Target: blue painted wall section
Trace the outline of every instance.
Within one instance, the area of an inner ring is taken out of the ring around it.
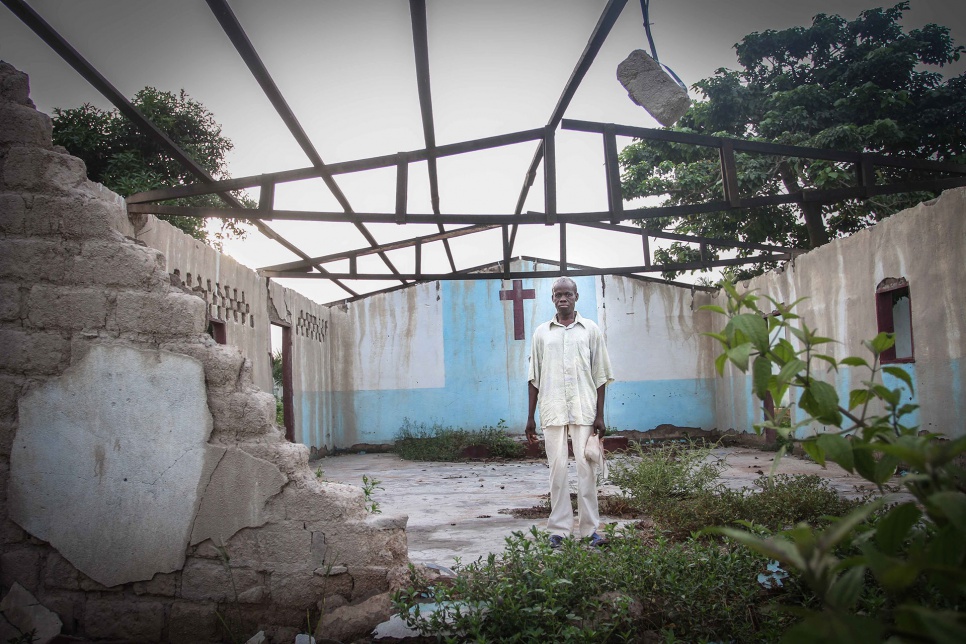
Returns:
[[[918,404],[918,394],[909,391],[908,387],[903,380],[887,373],[883,372],[882,377],[882,384],[890,389],[900,389],[902,393],[901,398],[901,404]],[[899,368],[903,371],[908,374],[913,384],[913,389],[918,393],[918,386],[915,365],[914,363],[904,363],[900,364],[891,365]],[[899,422],[908,427],[915,426],[919,426],[921,422],[919,410],[918,409],[902,417]]]
[[[512,289],[512,283],[492,280],[442,282],[445,387],[424,389],[341,391],[305,394],[299,402],[305,410],[323,404],[329,408],[336,445],[343,448],[360,443],[387,443],[393,440],[407,417],[411,423],[475,429],[505,420],[511,433],[522,433],[526,421],[528,361],[533,330],[556,313],[551,300],[552,279],[523,280],[522,288],[535,290],[536,298],[523,301],[525,339],[514,340],[513,301],[499,299],[501,290]],[[647,430],[664,423],[710,429],[714,424],[714,379],[693,379],[615,382],[607,389],[606,420],[610,428]],[[577,311],[595,321],[599,319],[595,277],[576,278],[579,296]],[[612,353],[621,349],[610,339],[608,347]]]
[[[847,407],[851,388],[869,378],[869,370],[841,365],[835,375],[834,382],[841,405]],[[753,395],[751,376],[746,376],[744,380],[746,412],[749,418],[754,418],[756,422],[762,422],[764,417],[762,402]],[[880,375],[882,384],[890,389],[900,389],[902,393],[902,404],[910,403],[918,405],[918,396],[912,393],[904,382],[899,378],[884,372]],[[802,390],[796,388],[790,390],[789,398],[783,403],[792,407],[792,423],[798,423],[805,419],[806,415],[797,405]],[[822,426],[802,426],[796,430],[795,437],[801,439],[813,436],[816,431],[825,431],[833,429]],[[918,390],[915,363],[891,364],[908,374],[913,384],[914,389]],[[907,426],[917,426],[921,423],[919,411],[915,410],[903,417],[902,423]],[[958,360],[951,364],[954,374],[958,372]],[[742,428],[735,428],[742,431],[753,432],[753,426]]]
[[[607,388],[605,414],[607,427],[645,431],[662,424],[669,424],[681,427],[697,427],[710,430],[715,424],[715,382],[711,379],[694,379],[624,382],[616,381]]]

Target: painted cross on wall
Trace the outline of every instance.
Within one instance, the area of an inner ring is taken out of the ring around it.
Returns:
[[[523,304],[525,299],[535,299],[535,289],[523,289],[522,284],[522,280],[513,280],[512,285],[512,289],[499,291],[500,300],[504,301],[508,300],[513,301],[514,340],[525,340],[525,332],[524,309]]]

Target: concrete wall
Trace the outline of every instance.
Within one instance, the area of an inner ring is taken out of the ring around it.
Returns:
[[[513,281],[493,280],[440,281],[373,296],[331,309],[331,375],[326,389],[303,393],[303,407],[322,408],[333,428],[334,447],[391,442],[404,421],[471,429],[506,421],[511,431],[522,432],[527,410],[527,368],[533,329],[554,315],[550,292],[553,279],[521,280],[524,292],[532,289],[534,297],[522,301],[522,338],[517,338],[513,301],[500,299],[500,292],[514,289]],[[611,427],[646,431],[664,423],[710,429],[714,421],[714,380],[710,378],[713,358],[696,325],[706,314],[693,317],[691,289],[633,279],[577,277],[580,313],[598,322],[606,335],[618,382],[610,386],[605,417]],[[514,270],[548,270],[554,267],[527,260],[514,260]]]
[[[286,441],[275,421],[275,399],[255,384],[254,364],[235,347],[217,344],[205,332],[210,306],[225,306],[172,283],[162,252],[121,234],[127,218],[123,199],[86,179],[84,163],[51,145],[51,121],[30,103],[26,76],[0,61],[0,590],[56,612],[66,633],[85,640],[204,642],[225,640],[218,618],[234,600],[242,604],[235,635],[263,630],[276,641],[291,641],[310,611],[315,619],[324,600],[331,620],[342,608],[351,613],[372,598],[388,612],[388,592],[405,579],[407,556],[404,517],[369,515],[360,488],[320,481],[308,467],[309,448]],[[238,314],[238,328],[254,326],[232,290],[230,308]],[[230,282],[217,263],[210,273],[243,288],[239,269]],[[308,305],[293,298],[294,324]],[[267,325],[268,306],[254,314]],[[371,627],[389,615],[369,614]],[[304,337],[317,336],[317,326],[307,325]]]
[[[269,315],[275,322],[286,325],[292,341],[293,385],[294,441],[316,448],[334,445],[333,428],[325,403],[325,397],[318,394],[326,388],[331,378],[332,343],[331,324],[332,310],[274,282],[269,282]]]
[[[169,224],[150,215],[140,215],[132,221],[125,217],[117,223],[121,232],[162,252],[165,256],[167,269],[173,284],[204,299],[208,318],[225,324],[227,344],[237,347],[247,357],[253,361],[253,372],[256,385],[265,391],[272,392],[271,360],[267,357],[272,353],[268,311],[266,280],[250,269]]]
[[[695,296],[702,293],[677,286],[622,277],[598,277],[601,327],[606,335],[616,379],[609,389],[607,400],[607,423],[620,429],[646,431],[663,424],[711,430],[715,427],[714,403],[717,380],[713,365],[715,351],[711,340],[701,335],[710,315],[698,309]]]
[[[915,362],[898,365],[910,375],[915,386],[915,397],[906,393],[904,400],[918,403],[921,410],[907,421],[920,424],[921,429],[957,437],[966,434],[966,389],[963,377],[963,356],[966,345],[966,318],[964,314],[966,269],[966,189],[949,190],[935,200],[897,214],[869,228],[798,257],[782,270],[773,271],[739,285],[788,303],[804,297],[796,309],[810,327],[840,342],[829,345],[826,352],[838,359],[851,355],[871,357],[861,342],[878,334],[875,297],[877,286],[887,278],[904,278],[909,284]],[[717,387],[716,426],[746,431],[763,418],[760,404],[752,397],[750,379],[731,368]],[[867,371],[846,366],[825,377],[837,386],[840,396],[847,401],[848,391],[869,377]],[[891,388],[899,387],[901,381],[886,374],[884,383]],[[801,435],[824,429],[818,426],[800,430]],[[720,303],[720,298],[702,295],[702,300]],[[718,317],[710,328],[718,330],[723,326]]]

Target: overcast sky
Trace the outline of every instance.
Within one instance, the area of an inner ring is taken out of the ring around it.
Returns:
[[[330,163],[424,147],[416,88],[409,5],[406,0],[332,1],[310,0],[229,0],[233,11],[324,161]],[[228,160],[231,174],[238,177],[311,165],[269,103],[203,0],[33,0],[30,4],[128,98],[147,85],[174,92],[182,89],[212,111],[235,146]],[[605,4],[604,0],[427,0],[431,84],[438,145],[539,127],[545,124]],[[733,45],[749,32],[808,24],[816,13],[837,13],[851,20],[864,8],[894,4],[862,0],[651,0],[651,20],[658,55],[688,86],[722,67],[737,67]],[[444,213],[512,213],[536,144],[531,143],[439,161],[441,208]],[[566,117],[649,127],[657,125],[643,109],[631,103],[615,76],[616,65],[635,49],[648,49],[639,2],[630,0],[567,111]],[[32,98],[41,111],[92,103],[106,109],[112,106],[3,6],[0,10],[0,58],[31,75]],[[606,209],[602,147],[598,136],[560,131],[557,141],[558,209],[565,213]],[[570,227],[568,249],[570,262],[612,266],[615,256],[628,265],[641,264],[640,241],[625,235],[601,234]],[[274,221],[271,225],[311,256],[367,246],[351,224],[304,224]],[[392,212],[395,201],[395,169],[336,177],[355,211]],[[966,44],[966,3],[961,0],[914,0],[904,23],[907,30],[933,21],[950,27],[957,42]],[[340,210],[320,180],[279,186],[275,206],[283,209]],[[498,230],[451,240],[458,269],[501,259]],[[228,253],[252,268],[297,259],[285,249],[253,232],[247,242],[227,244]],[[543,226],[522,228],[514,253],[558,258],[556,237]],[[430,212],[425,163],[410,167],[410,212]],[[325,303],[345,296],[341,289],[319,280],[284,280],[285,284]],[[379,243],[436,231],[431,227],[370,225]],[[448,270],[440,243],[424,250],[424,270]],[[412,270],[412,249],[389,255],[400,271]],[[525,209],[543,211],[542,184],[536,181]],[[359,261],[359,271],[386,272],[385,265],[375,258]],[[363,292],[395,283],[357,284]],[[961,73],[966,60],[948,71]]]

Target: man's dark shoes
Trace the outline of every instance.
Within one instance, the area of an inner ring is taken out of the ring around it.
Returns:
[[[594,532],[588,539],[590,547],[599,547],[606,544],[607,542],[606,538],[602,537],[598,533]]]
[[[558,549],[562,547],[564,539],[561,535],[551,535],[549,538],[549,544],[552,549]]]

